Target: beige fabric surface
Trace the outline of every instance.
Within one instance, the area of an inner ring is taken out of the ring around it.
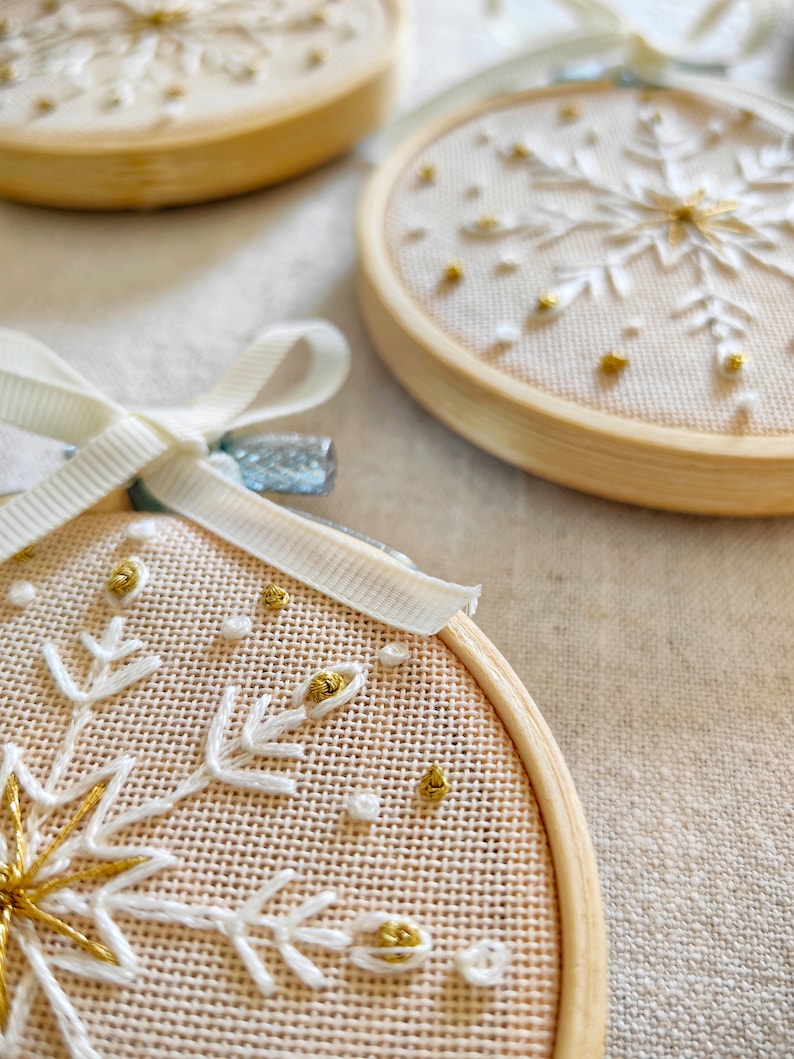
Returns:
[[[390,980],[359,970],[342,954],[295,943],[325,974],[329,988],[314,992],[287,970],[262,929],[251,928],[250,941],[277,983],[277,994],[263,999],[225,936],[210,929],[190,929],[179,915],[154,922],[133,918],[122,903],[116,918],[139,960],[138,980],[128,988],[57,974],[101,1059],[151,1059],[326,1056],[332,1059],[399,1059],[408,1047],[417,1059],[455,1059],[460,1055],[549,1059],[555,1034],[559,996],[560,936],[553,861],[537,803],[515,747],[474,679],[439,638],[400,634],[328,600],[182,520],[158,517],[154,536],[134,543],[124,533],[136,515],[89,515],[45,539],[24,567],[11,559],[0,571],[0,631],[4,660],[0,746],[15,743],[38,782],[46,784],[70,727],[71,710],[42,661],[42,643],[53,642],[78,687],[88,687],[83,631],[100,640],[112,616],[124,616],[124,638],[142,642],[132,659],[156,654],[163,662],[153,674],[95,705],[54,794],[128,753],[136,763],[107,811],[108,820],[169,795],[202,764],[209,728],[230,683],[238,689],[222,744],[238,736],[254,699],[271,694],[266,720],[290,709],[292,691],[315,671],[354,662],[365,669],[364,685],[350,702],[274,741],[299,744],[304,756],[295,762],[262,754],[237,768],[243,774],[264,770],[296,781],[295,796],[268,794],[216,780],[164,813],[156,811],[116,833],[109,845],[163,849],[178,859],[130,890],[158,901],[235,910],[284,868],[295,871],[296,879],[261,910],[283,916],[317,893],[333,889],[337,902],[305,925],[346,931],[358,945],[372,943],[352,928],[358,915],[379,911],[417,923],[433,937],[433,950],[424,967]],[[499,940],[511,949],[508,978],[498,989],[475,990],[454,971],[454,954],[485,938]],[[39,989],[13,1059],[61,1059],[66,1054],[48,1005]],[[123,609],[109,606],[103,590],[110,570],[134,549],[150,575],[140,596]],[[421,775],[436,761],[444,767],[452,788],[447,798],[428,805],[415,794]],[[374,791],[382,802],[378,821],[354,824],[345,811],[345,800],[357,790]],[[8,604],[4,594],[20,573],[36,587],[36,598],[22,611]],[[12,921],[8,982],[13,1011],[24,968]],[[292,597],[284,610],[267,610],[260,601],[262,587],[275,578]],[[254,628],[251,637],[227,643],[220,631],[229,615],[246,615]],[[35,855],[79,803],[44,814]],[[394,640],[408,647],[409,658],[395,669],[382,665],[377,652]],[[71,950],[42,926],[37,932],[47,953]],[[97,925],[69,914],[62,917],[95,938]],[[74,871],[97,862],[83,855],[68,866]],[[23,793],[23,820],[36,811]],[[6,807],[0,833],[9,833]]]
[[[336,494],[305,506],[393,544],[439,575],[485,583],[477,621],[518,670],[552,727],[570,766],[592,828],[601,873],[610,942],[611,1020],[608,1059],[785,1059],[794,1054],[792,1022],[792,714],[794,611],[791,521],[715,521],[630,509],[554,487],[489,458],[446,430],[407,397],[378,363],[361,326],[354,299],[352,211],[368,167],[352,157],[285,187],[227,203],[149,216],[77,216],[3,205],[0,220],[4,268],[0,292],[0,320],[45,339],[116,397],[130,403],[183,400],[207,387],[262,324],[284,318],[324,314],[342,326],[353,344],[355,365],[350,383],[333,403],[289,425],[334,433],[342,463]],[[403,99],[415,102],[497,51],[484,37],[472,6],[422,0],[412,80]],[[691,5],[664,4],[665,27],[691,19]],[[786,60],[791,33],[778,36],[776,60]],[[769,58],[753,68],[764,75],[777,69]],[[538,7],[538,25],[551,9]]]

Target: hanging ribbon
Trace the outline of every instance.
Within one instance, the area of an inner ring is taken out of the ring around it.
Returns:
[[[668,51],[631,26],[602,0],[561,0],[579,20],[577,29],[544,39],[530,48],[519,50],[498,63],[458,83],[393,121],[366,143],[363,150],[372,162],[380,162],[410,134],[454,111],[503,96],[529,90],[548,82],[549,72],[576,63],[606,60],[605,67],[622,67],[649,84],[699,93],[717,102],[748,109],[789,133],[794,133],[794,102],[760,86],[746,86],[712,74],[757,50],[771,35],[778,19],[777,0],[752,0],[752,16],[749,36],[735,52],[719,61],[704,61],[683,47]],[[707,9],[687,37],[687,42],[699,41],[735,4],[735,0],[718,0]],[[503,28],[498,34],[501,40],[509,36],[513,43],[528,42],[536,36],[512,18],[504,18],[509,34]],[[486,4],[490,14],[501,19],[503,10],[501,0]]]
[[[278,326],[264,333],[242,354],[213,390],[184,408],[129,411],[109,399],[44,345],[21,333],[0,329],[0,418],[15,426],[77,446],[78,451],[65,465],[0,508],[0,563],[83,512],[136,476],[160,503],[316,590],[393,627],[423,634],[438,632],[457,611],[476,601],[480,588],[464,587],[427,576],[340,530],[302,518],[234,483],[208,461],[209,445],[230,431],[311,409],[330,399],[341,386],[349,371],[350,351],[340,331],[325,322]],[[281,400],[266,402],[259,395],[278,367],[302,339],[311,353],[311,366],[301,381]]]

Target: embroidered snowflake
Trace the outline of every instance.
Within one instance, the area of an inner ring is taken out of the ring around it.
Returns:
[[[81,733],[94,718],[97,704],[154,672],[161,660],[153,656],[126,661],[144,649],[140,641],[123,639],[124,618],[116,616],[99,640],[82,633],[81,641],[93,660],[83,686],[67,669],[53,643],[42,650],[58,689],[73,706],[72,719],[44,783],[38,781],[26,764],[22,749],[6,744],[0,760],[0,792],[5,792],[5,814],[0,813],[0,1054],[11,1059],[19,1047],[37,990],[46,997],[72,1059],[101,1059],[58,973],[65,972],[120,985],[134,981],[138,967],[135,953],[115,917],[120,914],[145,922],[177,924],[186,929],[218,934],[231,943],[255,985],[265,997],[276,992],[276,983],[262,956],[262,948],[276,952],[285,965],[309,988],[321,989],[329,983],[318,967],[300,950],[304,945],[341,953],[353,942],[345,931],[316,926],[309,922],[336,903],[336,893],[324,889],[277,916],[266,912],[267,903],[298,878],[294,869],[282,869],[234,906],[171,901],[153,892],[136,892],[135,885],[166,870],[175,860],[164,849],[122,844],[125,830],[144,820],[161,817],[218,781],[237,788],[287,795],[296,793],[296,784],[288,775],[250,767],[262,756],[290,761],[301,757],[304,748],[281,738],[350,700],[363,684],[363,669],[350,663],[345,669],[342,688],[319,705],[306,703],[304,685],[295,690],[292,708],[266,717],[271,698],[264,695],[249,705],[240,734],[229,734],[236,689],[227,687],[207,734],[203,757],[193,772],[169,793],[113,815],[114,807],[135,762],[125,754],[69,785],[63,785]],[[10,996],[6,996],[6,966],[21,959],[25,965]],[[88,920],[94,927],[89,936],[80,925]],[[67,810],[66,822],[52,826]]]
[[[735,351],[755,317],[755,309],[743,294],[731,300],[718,293],[720,274],[738,278],[749,264],[794,280],[794,270],[778,251],[782,235],[794,232],[794,208],[776,195],[772,206],[767,191],[789,190],[794,176],[794,151],[789,137],[775,146],[740,152],[735,175],[721,182],[705,173],[695,181],[684,174],[683,161],[702,156],[731,131],[717,120],[699,133],[688,132],[654,103],[640,106],[636,136],[626,153],[640,168],[609,184],[596,169],[591,155],[584,147],[547,156],[541,144],[514,144],[497,147],[508,165],[526,167],[537,197],[522,213],[480,213],[463,221],[463,231],[470,236],[493,240],[510,233],[522,233],[538,248],[547,247],[584,228],[602,232],[607,250],[598,261],[572,261],[558,264],[534,310],[548,315],[564,313],[583,293],[600,298],[610,290],[621,299],[633,288],[632,267],[646,253],[655,254],[664,271],[687,268],[692,287],[686,299],[671,307],[673,315],[688,316],[691,331],[707,330],[713,339],[719,369],[728,372],[742,367]],[[590,202],[578,213],[567,208],[572,187],[589,194]],[[563,190],[563,203],[555,204],[558,188]]]
[[[99,3],[48,3],[36,18],[0,18],[0,81],[9,86],[33,77],[47,77],[58,87],[60,102],[87,89],[98,88],[107,107],[130,106],[143,90],[160,94],[165,116],[178,117],[184,107],[185,81],[202,71],[224,75],[232,81],[257,81],[267,77],[269,60],[282,43],[285,34],[310,34],[329,40],[357,32],[357,23],[344,4],[325,5],[320,0],[286,4],[277,0],[105,0]]]

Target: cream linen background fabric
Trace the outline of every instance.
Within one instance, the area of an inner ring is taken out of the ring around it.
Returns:
[[[417,407],[382,369],[365,337],[354,302],[352,211],[368,166],[353,157],[289,185],[233,202],[151,216],[77,216],[4,205],[0,210],[0,322],[33,331],[119,399],[132,403],[183,400],[209,385],[262,324],[280,319],[324,314],[344,328],[355,349],[352,381],[331,405],[288,425],[332,432],[340,449],[341,471],[335,496],[305,505],[401,548],[434,573],[486,585],[476,620],[507,656],[531,690],[561,744],[590,821],[599,861],[610,940],[611,974],[610,1059],[786,1059],[794,1055],[792,887],[792,693],[794,689],[794,528],[789,520],[748,522],[705,520],[626,508],[566,491],[507,467],[458,439]],[[416,102],[497,52],[483,35],[473,4],[420,0],[416,56],[403,100]],[[772,76],[791,52],[792,32],[778,36],[775,58],[754,63],[751,72]],[[688,4],[653,5],[666,28],[689,17]],[[563,24],[538,3],[537,26]]]
[[[94,707],[94,718],[81,734],[58,791],[127,753],[136,761],[107,818],[170,795],[201,764],[208,728],[230,683],[238,689],[223,745],[239,734],[251,703],[264,693],[273,696],[266,717],[284,716],[295,688],[316,670],[353,662],[367,670],[364,685],[350,702],[282,737],[305,752],[297,762],[258,756],[244,771],[267,770],[297,783],[295,797],[241,790],[223,781],[117,832],[110,844],[166,850],[178,860],[134,887],[135,893],[166,902],[234,910],[285,867],[296,871],[295,881],[261,911],[282,916],[313,895],[332,889],[338,901],[305,925],[349,931],[360,913],[382,911],[410,919],[430,932],[434,948],[427,965],[404,978],[382,978],[353,968],[345,955],[297,945],[327,977],[328,989],[312,992],[265,943],[269,932],[252,929],[249,938],[277,985],[276,995],[263,999],[227,937],[171,921],[139,922],[121,906],[115,918],[139,958],[138,980],[127,988],[56,973],[102,1059],[244,1059],[253,1055],[276,1059],[400,1059],[409,1044],[413,1059],[549,1059],[559,1000],[560,936],[553,863],[537,802],[518,754],[482,690],[441,639],[398,633],[321,596],[182,520],[158,517],[155,536],[132,544],[123,531],[138,516],[87,516],[51,535],[24,567],[11,560],[0,569],[0,634],[3,640],[2,700],[14,704],[0,716],[0,746],[13,741],[40,782],[45,783],[69,726],[70,706],[56,690],[41,657],[42,642],[52,641],[79,684],[86,671],[86,654],[76,637],[82,629],[99,638],[113,614],[101,591],[110,569],[133,548],[147,565],[150,579],[138,598],[123,610],[125,639],[134,637],[163,661],[155,673]],[[454,970],[454,954],[486,936],[510,946],[509,978],[499,990],[473,990]],[[39,989],[14,1059],[63,1059],[66,1054],[48,1005]],[[429,808],[413,793],[427,766],[442,762],[454,787],[449,797]],[[370,825],[355,824],[344,811],[345,798],[356,789],[374,790],[381,797],[381,816]],[[37,588],[36,598],[22,611],[4,600],[9,583],[22,572]],[[231,644],[220,636],[221,623],[232,613],[249,616],[254,634]],[[284,610],[269,611],[258,602],[263,586],[276,577],[292,598]],[[379,664],[378,651],[395,639],[409,648],[409,659],[393,669]],[[24,962],[12,939],[8,983],[13,1006]],[[43,928],[39,933],[47,953],[69,950]],[[58,810],[42,828],[46,840],[69,816]],[[67,913],[63,918],[95,938],[96,926]],[[91,860],[77,859],[69,869],[90,866]],[[33,812],[23,794],[23,817]]]

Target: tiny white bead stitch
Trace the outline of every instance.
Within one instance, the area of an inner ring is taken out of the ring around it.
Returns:
[[[141,519],[129,524],[126,529],[126,536],[131,539],[136,540],[144,540],[149,539],[155,536],[158,528],[156,520],[152,519]]]
[[[512,345],[519,341],[521,334],[520,329],[514,325],[507,323],[502,323],[495,328],[495,339],[497,344],[502,345]]]
[[[738,398],[736,405],[736,411],[739,416],[750,417],[756,409],[758,404],[758,395],[754,392],[747,392]]]
[[[252,623],[249,617],[242,615],[231,615],[222,622],[221,629],[221,633],[224,639],[228,641],[233,641],[240,640],[252,634]]]
[[[35,587],[29,581],[23,580],[17,580],[10,585],[7,592],[8,601],[13,605],[21,608],[26,606],[35,598],[36,592]]]
[[[514,270],[519,268],[521,263],[517,255],[507,252],[501,255],[498,263],[500,269],[507,270]]]
[[[492,987],[503,983],[509,956],[509,951],[506,945],[498,941],[490,939],[484,939],[455,955],[455,963],[459,972],[470,985],[478,987]]]
[[[391,642],[383,647],[379,653],[379,659],[381,664],[389,668],[395,667],[405,662],[409,656],[409,650],[406,644],[395,642]]]
[[[350,795],[346,802],[346,810],[351,819],[363,822],[373,822],[378,818],[380,810],[380,799],[375,793],[359,791]]]

